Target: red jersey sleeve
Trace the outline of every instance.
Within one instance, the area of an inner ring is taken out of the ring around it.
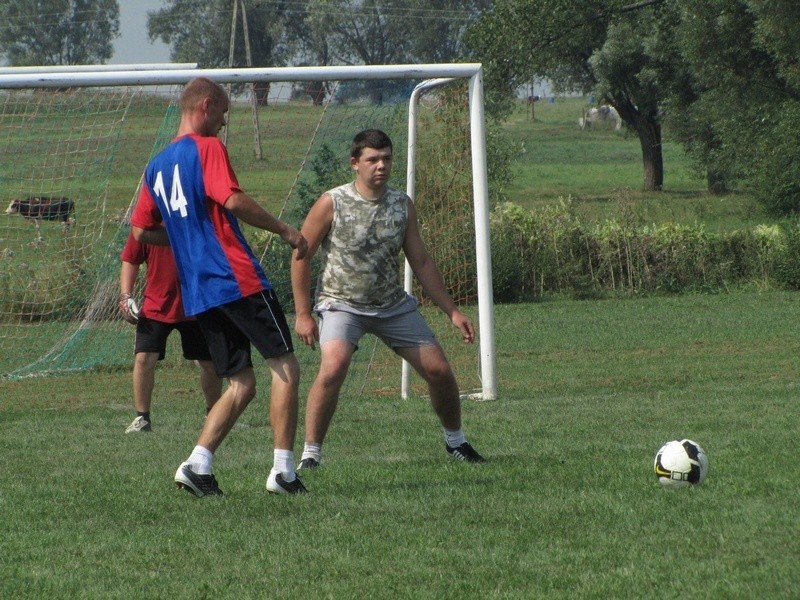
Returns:
[[[142,182],[136,206],[131,217],[131,224],[142,229],[154,229],[161,223],[162,219],[160,212],[153,199],[146,184]]]
[[[147,254],[144,245],[139,243],[130,233],[121,253],[121,260],[131,264],[140,265],[147,261]]]
[[[199,151],[206,196],[222,206],[232,194],[242,191],[231,165],[227,150],[222,141],[215,137],[195,137]]]

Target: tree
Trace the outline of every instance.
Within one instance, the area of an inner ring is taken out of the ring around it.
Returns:
[[[312,42],[306,48],[311,56],[323,57],[332,64],[359,65],[450,62],[463,56],[463,35],[468,25],[478,17],[481,9],[491,5],[491,0],[311,0],[306,7],[307,39]],[[367,82],[367,89],[375,103],[383,103],[386,86],[377,82]]]
[[[673,0],[679,8],[679,50],[692,75],[683,91],[674,88],[670,98],[669,123],[687,149],[710,173],[726,184],[734,182],[748,189],[775,214],[796,213],[800,204],[800,151],[796,140],[800,137],[800,67],[797,58],[800,47],[800,24],[796,17],[796,3],[792,0],[697,0],[692,2]]]
[[[466,55],[465,35],[469,28],[480,16],[483,11],[491,7],[493,0],[414,0],[409,3],[408,10],[402,18],[410,19],[412,23],[409,51],[413,61],[423,63],[448,63],[460,60]]]
[[[394,3],[378,0],[311,0],[308,4],[308,17],[311,30],[316,33],[316,39],[324,39],[332,63],[350,65],[400,64],[409,61],[410,22],[400,16],[400,6],[405,4],[404,0]],[[374,104],[383,104],[386,89],[385,81],[369,81],[364,84]]]
[[[148,12],[147,28],[150,41],[159,39],[170,46],[171,60],[178,62],[197,62],[200,68],[217,68],[229,66],[230,43],[234,0],[167,0],[165,8]],[[270,67],[286,65],[293,51],[294,40],[291,34],[298,31],[290,26],[296,15],[291,3],[275,2],[255,2],[249,0],[245,2],[250,40],[252,66]],[[244,37],[242,32],[241,11],[239,11],[236,41],[234,49],[234,66],[246,66]],[[260,102],[265,103],[268,93],[268,84],[256,84],[256,92]]]
[[[461,58],[464,53],[463,38],[468,26],[477,19],[481,11],[491,6],[491,0],[311,0],[308,4],[307,15],[311,28],[320,39],[324,37],[333,59],[340,64],[386,64],[412,62],[445,63]]]
[[[112,40],[119,36],[119,8],[117,0],[0,0],[0,14],[3,18],[3,26],[0,30],[0,51],[11,66],[104,64],[113,54]]]
[[[534,3],[527,0],[496,0],[492,8],[468,32],[467,41],[476,58],[484,64],[487,74],[487,87],[505,91],[505,98],[490,98],[488,105],[500,114],[509,107],[510,93],[535,77],[550,79],[557,91],[593,92],[602,103],[614,106],[624,122],[640,139],[643,161],[643,189],[660,190],[663,184],[663,158],[661,150],[661,112],[659,103],[664,93],[661,76],[670,69],[660,52],[659,24],[664,22],[662,0],[646,0],[633,4],[617,0],[588,0],[579,4],[568,0],[544,0]]]
[[[662,142],[663,101],[683,71],[681,62],[674,52],[674,37],[670,12],[663,4],[640,10],[622,10],[609,22],[604,43],[592,53],[589,62],[595,81],[593,91],[602,103],[614,106],[627,126],[638,136],[642,153],[644,189],[649,191],[662,189],[664,181]]]

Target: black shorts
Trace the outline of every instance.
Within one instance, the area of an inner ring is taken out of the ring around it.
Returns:
[[[248,367],[252,367],[251,343],[265,359],[278,357],[293,351],[291,333],[283,311],[273,290],[266,290],[261,292],[209,310],[197,315],[198,322],[207,341],[216,372],[221,377],[228,377]]]
[[[150,352],[159,354],[159,360],[163,360],[165,356],[167,339],[171,332],[177,329],[180,333],[183,356],[189,360],[211,360],[211,356],[207,342],[197,321],[186,321],[175,323],[165,323],[140,316],[137,323],[134,349],[134,353]]]

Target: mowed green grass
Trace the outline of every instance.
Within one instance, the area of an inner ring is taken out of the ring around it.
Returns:
[[[579,216],[586,220],[626,219],[643,224],[671,222],[702,225],[713,231],[730,230],[773,221],[751,196],[741,190],[720,196],[708,196],[704,174],[698,171],[666,127],[663,132],[664,190],[657,192],[643,192],[642,152],[638,138],[628,130],[614,131],[613,125],[602,123],[588,130],[579,129],[578,120],[588,106],[585,98],[559,98],[554,103],[536,102],[534,120],[527,106],[521,103],[504,127],[509,139],[520,148],[513,166],[515,181],[504,190],[509,200],[533,211],[564,197],[572,200]]]
[[[344,396],[326,444],[324,468],[303,477],[311,493],[303,497],[270,497],[263,488],[271,460],[266,369],[260,364],[261,391],[218,452],[214,469],[226,496],[199,500],[173,488],[173,472],[192,448],[202,423],[202,405],[194,369],[177,365],[158,372],[152,435],[123,435],[132,414],[128,373],[103,373],[0,383],[0,598],[184,598],[793,598],[800,587],[800,497],[797,493],[798,373],[800,295],[778,292],[538,303],[496,307],[499,398],[495,401],[463,403],[466,432],[489,461],[481,465],[456,464],[445,456],[440,430],[424,397],[358,396],[353,385]],[[662,489],[651,470],[654,454],[663,441],[688,436],[701,444],[710,456],[710,472],[703,486],[681,490]]]

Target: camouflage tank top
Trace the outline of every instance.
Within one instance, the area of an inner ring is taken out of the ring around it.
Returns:
[[[357,192],[353,182],[328,191],[333,200],[333,218],[330,230],[321,245],[322,265],[317,287],[317,302],[342,302],[357,308],[383,308],[392,306],[404,298],[405,294],[400,278],[400,256],[407,226],[408,215],[407,204],[410,200],[404,192],[390,187],[379,200],[369,201]]]

